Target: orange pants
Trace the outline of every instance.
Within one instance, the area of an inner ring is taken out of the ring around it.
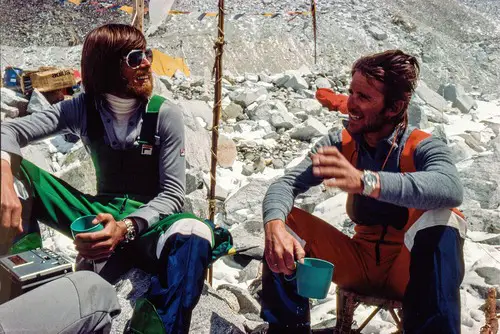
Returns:
[[[353,238],[347,236],[328,223],[298,208],[293,208],[285,223],[302,239],[306,242],[305,249],[306,255],[326,260],[334,264],[333,282],[341,287],[355,291],[359,293],[382,296],[402,300],[409,278],[409,272],[410,254],[403,242],[404,232],[389,227],[383,243],[380,244],[380,262],[377,266],[375,249],[376,241],[380,239],[382,226],[356,226],[356,232]]]

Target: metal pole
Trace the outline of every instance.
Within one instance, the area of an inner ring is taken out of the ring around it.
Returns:
[[[224,0],[219,0],[218,11],[218,36],[213,48],[216,50],[216,55],[214,67],[213,69],[215,74],[215,91],[213,112],[212,135],[211,164],[210,176],[211,176],[209,199],[209,218],[213,223],[215,218],[216,204],[215,194],[216,182],[217,152],[219,133],[219,123],[221,111],[222,95],[222,60],[224,40]],[[209,268],[207,274],[209,284],[212,285],[212,268]]]
[[[316,65],[317,61],[317,32],[316,13],[316,0],[311,0],[311,8],[312,20],[313,28],[314,48],[314,62]]]

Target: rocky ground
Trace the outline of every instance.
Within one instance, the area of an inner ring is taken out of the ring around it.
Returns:
[[[193,316],[192,333],[258,333],[265,325],[259,317],[260,274],[264,240],[261,216],[262,198],[271,182],[301,160],[318,138],[341,125],[342,117],[323,108],[313,97],[316,87],[332,87],[339,91],[346,91],[348,75],[333,76],[302,67],[298,70],[272,75],[248,73],[244,76],[226,75],[223,82],[223,96],[216,195],[218,202],[217,223],[230,229],[237,247],[256,247],[245,256],[225,257],[214,264],[214,287],[207,286]],[[467,217],[470,229],[465,246],[466,274],[462,289],[462,329],[464,333],[477,333],[483,322],[481,307],[488,287],[500,285],[500,229],[498,223],[500,216],[500,177],[491,169],[500,162],[500,100],[483,101],[466,94],[462,87],[454,83],[442,84],[439,94],[421,81],[408,112],[410,123],[439,137],[451,148],[466,190],[464,203],[461,208]],[[207,217],[207,195],[209,184],[210,136],[213,102],[203,78],[187,78],[179,72],[173,77],[155,77],[155,91],[179,103],[184,113],[187,139],[187,192],[185,210]],[[67,143],[62,136],[55,136],[22,150],[26,157],[85,192],[95,193],[95,176],[90,159],[80,143]],[[348,235],[353,235],[353,225],[344,213],[345,193],[319,186],[298,197],[296,205],[323,218]],[[124,312],[114,324],[114,332],[120,333],[132,311],[133,301],[145,292],[149,284],[149,275],[136,270],[127,274],[116,286]],[[316,328],[331,326],[335,321],[335,287],[333,283],[327,299],[312,302],[312,319]],[[2,110],[19,110],[11,113],[7,120],[19,113],[36,112],[42,104],[42,95],[34,95],[29,102],[16,97],[8,90],[2,88]],[[45,245],[75,258],[76,254],[70,240],[50,230],[44,230]],[[366,333],[386,333],[394,328],[387,313],[381,313],[371,324]],[[356,316],[358,323],[370,312],[370,308],[360,307]]]
[[[500,160],[500,63],[498,2],[490,0],[380,1],[318,1],[319,63],[313,65],[310,17],[278,17],[273,19],[247,15],[236,20],[231,13],[292,10],[307,10],[307,1],[227,1],[227,41],[224,65],[223,95],[216,194],[218,201],[216,222],[230,229],[238,247],[257,246],[245,256],[226,257],[214,263],[214,286],[206,286],[193,317],[191,333],[258,333],[265,324],[259,316],[260,277],[263,246],[263,231],[261,219],[261,202],[267,188],[272,181],[301,160],[318,138],[341,125],[342,117],[323,108],[313,97],[318,87],[329,87],[345,93],[350,80],[349,65],[362,54],[397,46],[417,55],[423,64],[422,80],[409,108],[410,123],[441,138],[451,149],[466,191],[462,209],[467,217],[470,229],[464,247],[466,272],[462,288],[462,333],[477,333],[484,322],[482,307],[488,287],[500,287],[500,177],[497,171]],[[201,11],[216,11],[215,1],[182,0],[174,2],[174,9],[196,11],[191,15],[173,16],[147,41],[170,55],[186,57],[193,74],[189,79],[179,72],[173,77],[155,77],[155,91],[180,104],[183,110],[188,143],[186,155],[188,164],[186,210],[207,217],[207,191],[209,186],[210,132],[212,124],[213,82],[210,73],[213,62],[213,40],[216,22],[214,18],[197,19]],[[2,64],[30,67],[43,65],[78,66],[83,36],[92,28],[106,22],[128,22],[131,17],[120,11],[98,11],[90,2],[77,6],[67,2],[3,0],[0,9],[3,26],[20,27],[16,29],[2,29]],[[80,143],[67,143],[60,134],[24,148],[23,155],[86,193],[95,193],[95,176],[91,161]],[[353,226],[344,213],[345,193],[319,186],[298,197],[296,205],[321,217],[348,235],[353,235]],[[133,270],[116,286],[123,310],[119,319],[115,322],[113,332],[119,333],[130,315],[134,300],[145,292],[149,284],[149,275]],[[39,110],[44,105],[43,96],[35,93],[29,102],[2,88],[2,121]],[[312,321],[316,328],[332,326],[335,321],[336,302],[333,284],[327,299],[312,301]],[[45,245],[75,258],[76,254],[71,241],[52,230],[44,229]],[[381,312],[364,332],[369,333],[390,333],[395,329],[388,312]],[[370,308],[360,307],[355,318],[358,325],[368,315]]]
[[[272,18],[252,14],[267,12],[301,11],[308,10],[307,1],[293,0],[276,2],[255,0],[247,1],[227,1],[226,40],[224,67],[235,74],[267,72],[276,73],[305,65],[325,72],[340,73],[362,54],[390,48],[400,48],[419,57],[423,63],[422,78],[435,90],[443,80],[461,83],[468,90],[487,95],[498,95],[498,84],[500,80],[500,16],[494,14],[500,6],[500,2],[491,0],[472,1],[438,0],[424,2],[416,0],[399,1],[395,0],[375,1],[342,0],[336,1],[318,0],[318,62],[314,67],[311,17],[282,15]],[[103,10],[102,6],[89,1],[77,6],[68,2],[3,0],[0,10],[3,27],[16,27],[2,30],[2,62],[25,67],[43,65],[62,64],[78,67],[82,40],[89,30],[106,22],[130,22],[131,17],[123,11]],[[149,40],[149,44],[173,56],[185,57],[193,73],[202,76],[209,74],[213,65],[213,43],[216,33],[216,18],[210,16],[198,21],[201,11],[216,11],[216,1],[181,0],[174,2],[173,9],[192,11],[190,15],[170,16],[167,21]],[[131,4],[132,1],[117,0],[118,4]],[[235,14],[245,14],[237,20]]]

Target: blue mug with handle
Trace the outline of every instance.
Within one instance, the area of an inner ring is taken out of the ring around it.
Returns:
[[[296,272],[294,277],[290,278],[285,277],[285,279],[289,281],[295,279],[297,280],[297,293],[302,296],[307,298],[322,299],[326,297],[328,293],[332,280],[334,268],[333,264],[327,261],[315,258],[304,258],[302,263],[296,261]]]

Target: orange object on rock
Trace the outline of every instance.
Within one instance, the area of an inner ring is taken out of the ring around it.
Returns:
[[[330,89],[326,88],[319,88],[316,93],[316,99],[325,107],[332,111],[338,111],[344,114],[348,114],[348,110],[347,105],[348,96],[346,95],[336,93]]]

